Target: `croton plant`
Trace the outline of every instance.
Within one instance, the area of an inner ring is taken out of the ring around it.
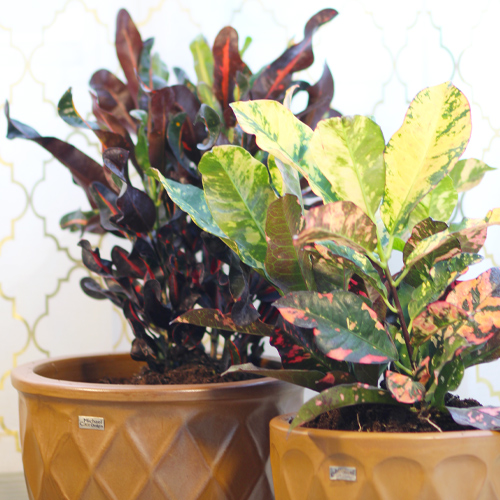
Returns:
[[[404,405],[414,412],[423,412],[433,408],[450,413],[458,423],[484,429],[500,427],[500,408],[476,407],[464,409],[447,407],[447,393],[458,388],[466,368],[495,360],[500,356],[500,268],[489,269],[474,279],[460,280],[471,264],[478,263],[489,225],[500,224],[500,208],[491,210],[483,219],[467,219],[449,224],[460,193],[476,185],[489,167],[479,160],[459,160],[468,143],[471,131],[470,107],[464,95],[450,82],[421,91],[410,104],[403,124],[386,145],[380,128],[372,119],[362,116],[333,117],[319,122],[314,131],[278,102],[259,100],[234,103],[232,107],[243,131],[256,136],[257,145],[268,153],[267,166],[239,146],[223,145],[204,155],[199,165],[204,189],[189,187],[189,206],[185,201],[188,190],[184,185],[178,194],[165,184],[172,198],[206,231],[216,235],[237,251],[242,261],[267,278],[283,295],[273,303],[280,313],[273,328],[265,325],[259,329],[278,350],[285,370],[267,371],[246,364],[230,368],[278,377],[320,392],[303,406],[291,424],[291,429],[329,410],[364,403]],[[190,323],[230,331],[235,329],[230,317],[221,309],[193,310],[176,319],[176,323]],[[306,179],[318,202],[311,207],[302,196],[302,179]],[[402,256],[402,268],[394,271],[395,254]]]
[[[313,63],[312,38],[315,31],[338,14],[332,9],[324,9],[307,21],[303,41],[291,46],[277,59],[253,74],[241,58],[249,42],[240,51],[237,31],[227,26],[219,32],[211,49],[201,35],[190,44],[198,82],[193,84],[182,69],[174,68],[178,83],[172,85],[167,67],[152,50],[153,38],[143,41],[128,12],[121,10],[117,17],[116,50],[126,83],[107,70],[98,70],[90,79],[93,119],[85,119],[76,111],[70,89],[61,98],[58,107],[59,115],[71,126],[88,128],[95,134],[102,148],[102,164],[67,143],[53,137],[41,136],[29,126],[10,118],[8,104],[5,108],[8,124],[8,138],[28,139],[42,146],[71,171],[75,182],[85,190],[91,209],[72,212],[61,219],[61,227],[74,231],[112,234],[124,240],[126,248],[115,246],[108,261],[85,239],[80,242],[83,264],[99,278],[86,277],[80,282],[84,292],[95,299],[109,299],[123,311],[133,329],[132,358],[147,361],[152,369],[159,371],[177,365],[173,353],[198,346],[208,330],[202,325],[170,324],[173,319],[193,307],[215,308],[231,319],[234,331],[211,329],[212,356],[216,356],[221,334],[224,340],[223,365],[231,361],[259,361],[261,337],[248,335],[275,321],[276,309],[270,304],[280,296],[263,274],[238,258],[231,240],[218,231],[204,232],[182,211],[201,191],[202,182],[199,164],[214,144],[225,145],[238,144],[248,157],[264,155],[256,145],[254,137],[236,127],[236,117],[230,106],[237,99],[283,99],[295,72],[306,69]],[[330,105],[334,92],[332,74],[325,65],[323,76],[314,86],[298,80],[298,89],[308,93],[308,105],[297,117],[308,126],[314,126],[323,116],[340,116]],[[181,206],[172,200],[183,192]],[[168,195],[161,183],[168,185]]]

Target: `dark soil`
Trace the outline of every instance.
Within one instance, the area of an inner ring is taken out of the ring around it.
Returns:
[[[127,378],[119,378],[107,377],[100,380],[99,383],[112,384],[153,385],[195,384],[208,383],[217,383],[237,381],[260,378],[256,375],[241,373],[232,373],[222,377],[221,374],[225,371],[220,361],[212,359],[204,352],[198,349],[190,350],[184,349],[175,353],[175,368],[168,368],[162,373],[151,370],[148,366],[144,366],[140,371],[131,377]]]
[[[366,404],[364,405],[350,406],[328,412],[321,415],[314,420],[304,425],[303,427],[333,430],[342,430],[372,432],[428,432],[451,431],[474,430],[468,426],[462,426],[456,423],[449,414],[441,413],[434,409],[427,412],[421,411],[412,411],[407,408],[389,405]],[[462,408],[481,405],[477,401],[470,399],[462,400],[455,396],[447,395],[446,406]]]

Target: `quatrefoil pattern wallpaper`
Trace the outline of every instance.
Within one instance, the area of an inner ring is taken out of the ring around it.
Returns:
[[[474,157],[500,169],[500,38],[498,34],[500,0],[477,0],[472,3],[461,0],[426,1],[370,0],[209,0],[27,0],[20,2],[0,0],[0,102],[9,101],[12,117],[28,124],[40,133],[68,141],[99,160],[99,148],[94,138],[81,130],[73,130],[57,116],[57,101],[71,86],[76,107],[84,117],[91,110],[87,84],[94,70],[106,67],[120,76],[114,48],[115,18],[120,7],[128,9],[144,38],[155,36],[155,47],[170,69],[178,65],[195,78],[189,43],[201,32],[211,44],[220,29],[230,24],[239,31],[241,45],[248,35],[253,39],[244,59],[254,72],[279,55],[291,40],[301,40],[306,20],[322,8],[334,7],[340,14],[314,36],[315,64],[301,76],[312,83],[320,77],[326,60],[335,79],[334,107],[343,113],[371,115],[380,125],[387,141],[402,123],[409,102],[421,88],[450,80],[466,94],[472,107],[473,135],[464,157]],[[61,231],[58,223],[62,215],[78,208],[87,209],[86,199],[65,168],[35,144],[20,140],[6,140],[6,120],[0,118],[0,473],[22,471],[18,430],[17,395],[8,377],[15,366],[41,357],[128,349],[131,335],[119,312],[108,303],[89,299],[80,291],[79,280],[87,274],[79,260],[78,234]],[[469,369],[460,394],[473,395],[484,404],[500,404],[500,363]],[[488,172],[481,187],[467,194],[461,202],[462,215],[483,218],[489,208],[500,206],[500,170]],[[472,277],[489,266],[500,264],[500,229],[489,230],[484,261],[470,272]],[[92,243],[102,245],[104,255],[111,249],[112,241],[93,239]]]

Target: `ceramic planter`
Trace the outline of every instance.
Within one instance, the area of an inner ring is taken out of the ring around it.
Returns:
[[[295,428],[287,439],[289,415],[275,417],[270,423],[271,435],[271,458],[276,500],[365,500],[495,500],[500,498],[500,433],[489,431],[474,431],[435,433],[373,433]]]
[[[193,500],[197,499],[260,500],[273,499],[268,460],[269,456],[268,426],[270,418],[293,406],[296,411],[302,401],[302,389],[270,379],[214,384],[159,386],[108,385],[94,383],[104,376],[129,376],[139,368],[127,353],[39,361],[16,368],[12,375],[13,386],[19,391],[21,441],[23,449],[23,461],[29,497],[33,500],[105,500]]]

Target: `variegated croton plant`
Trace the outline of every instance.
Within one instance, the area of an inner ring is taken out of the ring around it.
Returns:
[[[224,240],[242,259],[281,290],[282,297],[273,304],[281,313],[273,329],[257,321],[247,326],[245,331],[267,335],[280,354],[284,370],[268,371],[245,365],[230,368],[278,377],[320,392],[302,407],[291,424],[292,428],[334,408],[364,403],[407,405],[414,411],[424,411],[432,407],[449,412],[458,423],[484,429],[500,427],[500,409],[488,407],[446,408],[446,394],[458,388],[466,368],[495,360],[500,356],[500,269],[493,268],[470,280],[459,281],[470,265],[480,261],[488,226],[500,223],[500,209],[493,209],[482,219],[467,219],[448,225],[460,192],[475,186],[489,168],[481,160],[458,160],[467,146],[472,128],[468,100],[450,82],[421,91],[411,103],[403,124],[386,145],[378,124],[365,116],[335,117],[320,121],[314,131],[278,102],[259,100],[231,104],[241,129],[256,136],[257,145],[268,153],[267,166],[238,146],[221,146],[204,155],[199,165],[204,187],[174,190],[168,181],[163,182],[173,200],[186,210],[200,227]],[[240,331],[227,314],[215,309],[198,309],[186,313],[176,321]],[[391,258],[396,253],[402,254],[403,268],[394,272]],[[303,196],[303,178],[316,196],[315,201]]]
[[[261,323],[253,323],[258,318],[273,322],[277,312],[270,304],[280,296],[275,288],[255,270],[245,265],[220,239],[223,231],[211,230],[215,236],[205,233],[176,205],[157,179],[168,185],[175,199],[182,188],[183,197],[181,207],[189,209],[191,199],[195,204],[202,185],[198,164],[214,144],[239,144],[247,156],[265,154],[256,146],[254,137],[236,128],[236,117],[229,104],[239,99],[283,99],[296,73],[309,67],[314,61],[312,38],[317,29],[338,15],[334,9],[323,9],[306,22],[303,40],[286,48],[282,55],[253,75],[242,59],[250,40],[240,49],[237,32],[229,26],[220,30],[211,49],[202,35],[190,44],[198,82],[194,85],[181,68],[173,68],[177,81],[172,83],[167,67],[152,50],[154,39],[143,40],[127,11],[119,11],[116,29],[116,53],[127,81],[122,81],[107,69],[98,70],[90,79],[93,119],[84,119],[75,108],[70,88],[62,97],[58,106],[59,115],[72,127],[90,128],[99,141],[103,151],[101,164],[70,144],[53,137],[42,136],[29,126],[10,118],[7,104],[8,137],[30,140],[45,148],[68,169],[87,195],[91,210],[71,212],[62,218],[61,227],[75,231],[103,234],[107,232],[121,238],[125,247],[114,245],[109,260],[101,257],[100,252],[86,240],[81,241],[83,263],[97,278],[85,277],[80,286],[92,298],[110,300],[123,311],[133,330],[132,358],[147,361],[151,369],[161,372],[178,364],[178,352],[199,347],[204,336],[211,335],[211,356],[218,357],[218,344],[223,344],[222,365],[237,361],[259,361],[262,348],[261,337],[245,334],[258,332]],[[332,75],[326,65],[322,77],[314,86],[301,81],[298,86],[309,95],[307,106],[297,117],[312,127],[325,115],[339,116],[330,106],[334,90]],[[239,333],[183,324],[171,325],[171,320],[195,306],[218,309],[231,315]],[[257,300],[260,304],[258,310],[253,305]]]

